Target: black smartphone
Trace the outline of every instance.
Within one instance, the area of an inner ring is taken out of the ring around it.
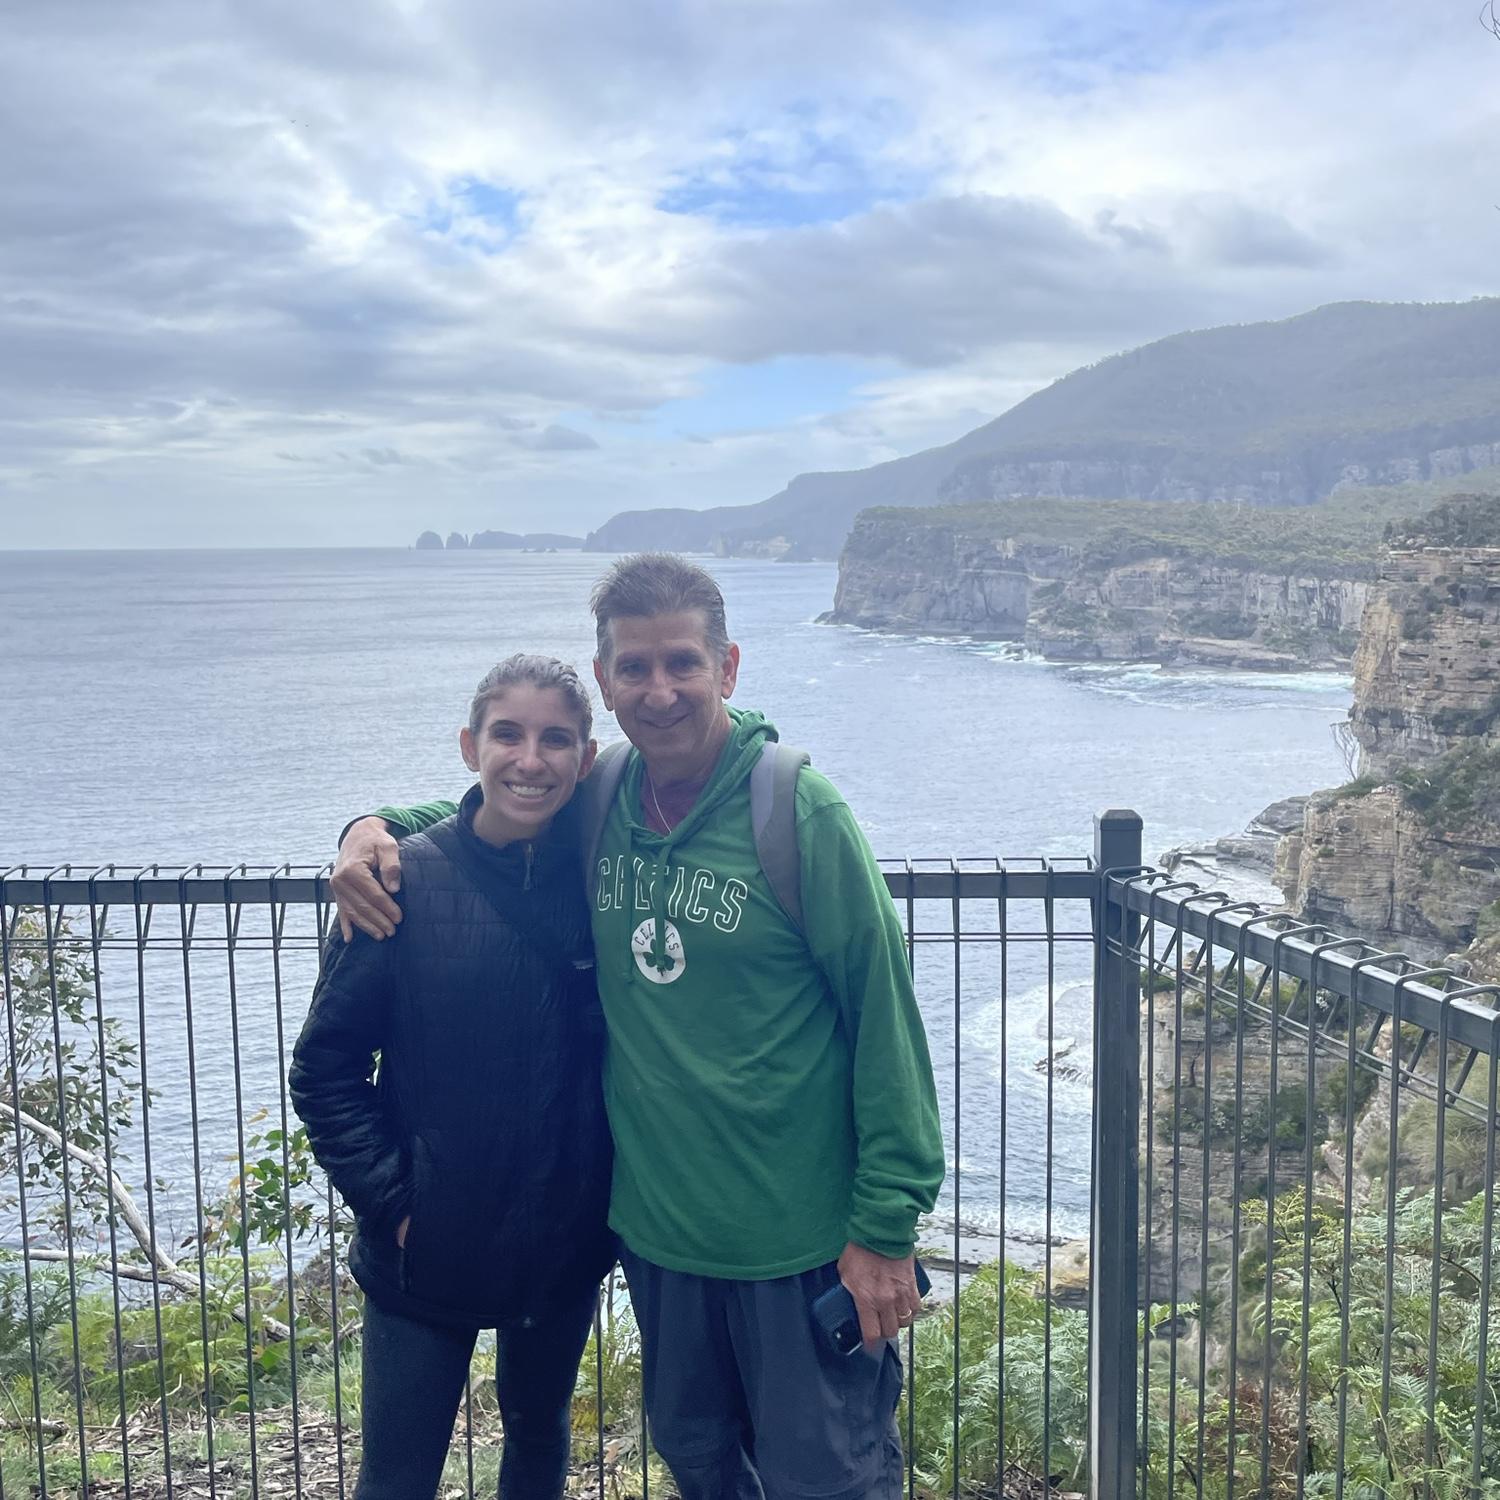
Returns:
[[[857,1351],[863,1342],[857,1310],[852,1295],[840,1281],[810,1303],[810,1312],[816,1327],[826,1343],[838,1354],[848,1356]],[[931,1290],[930,1278],[919,1260],[913,1263],[918,1294],[924,1298]]]

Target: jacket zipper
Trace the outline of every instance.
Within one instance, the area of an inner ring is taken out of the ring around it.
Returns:
[[[525,845],[524,856],[524,871],[523,890],[530,891],[532,884],[532,874],[534,854],[534,845],[529,842]]]

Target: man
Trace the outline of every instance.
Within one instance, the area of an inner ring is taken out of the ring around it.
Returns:
[[[670,555],[647,554],[618,561],[594,591],[598,687],[633,748],[605,821],[590,881],[596,955],[608,1036],[604,1090],[617,1153],[610,1209],[642,1334],[647,1408],[655,1441],[687,1500],[766,1494],[771,1500],[900,1495],[902,1462],[893,1417],[902,1376],[893,1338],[918,1310],[912,1251],[918,1214],[932,1207],[944,1170],[933,1076],[897,920],[877,867],[849,809],[823,776],[804,768],[795,793],[803,914],[800,928],[783,908],[761,868],[751,827],[749,775],[774,729],[758,714],[729,709],[741,653],[728,637],[721,591],[702,568]],[[391,933],[400,914],[373,872],[395,889],[397,851],[386,822],[409,831],[450,804],[363,819],[349,831],[334,879],[342,916],[376,935]],[[820,1339],[808,1308],[841,1280],[854,1297],[865,1345],[846,1359]]]

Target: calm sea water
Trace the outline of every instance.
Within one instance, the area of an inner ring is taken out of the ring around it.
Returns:
[[[523,647],[587,663],[593,642],[585,597],[605,560],[596,556],[354,550],[287,552],[0,553],[0,864],[322,862],[347,817],[373,804],[459,794],[467,782],[456,740],[473,685],[494,660]],[[833,599],[833,566],[715,561],[744,658],[735,702],[761,709],[843,789],[880,856],[1084,855],[1094,812],[1132,806],[1145,818],[1147,854],[1237,830],[1269,801],[1343,779],[1329,726],[1348,710],[1349,681],[1334,675],[1223,675],[1140,666],[1065,667],[1018,659],[994,645],[880,636],[813,623]],[[961,1083],[962,1219],[983,1226],[999,1221],[1002,1105],[1006,1132],[1008,1232],[1037,1234],[1045,1223],[1046,1033],[1088,1058],[1087,951],[1062,946],[1050,982],[1041,945],[1017,945],[1002,980],[996,946],[967,953],[958,1021],[947,949],[938,943],[919,952],[918,980],[952,1143],[955,1078]],[[146,974],[154,1170],[188,1175],[195,1114],[204,1187],[223,1181],[238,1119],[275,1107],[280,1066],[269,959],[248,953],[236,971],[242,1060],[237,1103],[224,961],[208,944],[184,977],[180,954],[151,955]],[[1087,1223],[1088,1081],[1054,1084],[1052,1232],[1076,1235]],[[109,956],[105,1002],[134,1029],[141,996],[134,961]],[[312,980],[307,954],[284,966],[285,1027],[294,1036]],[[198,1099],[185,1087],[188,989],[193,996]]]

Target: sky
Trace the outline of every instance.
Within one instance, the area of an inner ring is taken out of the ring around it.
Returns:
[[[479,0],[369,0],[356,7],[216,0],[0,0],[0,547],[409,545],[422,529],[586,532],[622,509],[756,502],[805,470],[857,468],[954,439],[1082,363],[1186,328],[1287,317],[1336,299],[1454,300],[1500,292],[1500,47],[1469,0],[565,0],[530,7]]]

